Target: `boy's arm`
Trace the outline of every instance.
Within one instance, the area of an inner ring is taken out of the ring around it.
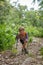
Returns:
[[[28,42],[28,33],[26,33],[26,42]]]
[[[17,33],[16,38],[16,39],[18,43],[19,36]]]

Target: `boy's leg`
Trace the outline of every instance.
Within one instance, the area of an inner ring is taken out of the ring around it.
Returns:
[[[22,52],[24,52],[24,44],[23,46],[24,42],[21,38],[20,41],[22,45]]]
[[[23,46],[23,48],[26,54],[28,54],[27,47],[27,43],[24,43]]]
[[[24,40],[20,40],[20,41],[22,44],[22,52],[25,51],[26,55],[28,53],[27,48],[27,42],[24,42]]]

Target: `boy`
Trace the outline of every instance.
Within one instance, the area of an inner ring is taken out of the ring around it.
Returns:
[[[28,35],[25,31],[24,27],[20,27],[19,30],[19,32],[17,36],[16,35],[17,42],[20,38],[20,41],[22,45],[22,53],[24,51],[27,55],[28,53],[28,52],[26,48],[26,47],[28,40]]]

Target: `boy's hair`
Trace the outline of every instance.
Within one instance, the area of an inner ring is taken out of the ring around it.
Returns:
[[[24,27],[20,27],[19,30],[20,31],[24,30]]]

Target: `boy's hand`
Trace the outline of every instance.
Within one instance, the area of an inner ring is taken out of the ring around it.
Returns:
[[[27,43],[28,41],[28,39],[27,39],[23,42]]]
[[[18,44],[20,41],[20,39],[18,39]]]
[[[26,39],[26,42],[28,42],[28,39]]]

